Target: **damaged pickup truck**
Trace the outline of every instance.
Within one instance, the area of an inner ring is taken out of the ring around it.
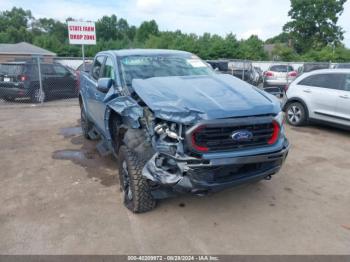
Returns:
[[[182,193],[205,194],[241,184],[265,179],[269,180],[281,167],[288,153],[289,145],[283,126],[284,119],[279,102],[276,98],[230,75],[217,74],[205,63],[196,56],[188,52],[167,50],[128,50],[106,51],[96,54],[90,73],[81,73],[79,99],[81,110],[81,123],[84,136],[88,139],[101,139],[97,147],[102,155],[113,153],[118,160],[120,185],[126,207],[136,213],[149,211],[155,207],[156,200]]]

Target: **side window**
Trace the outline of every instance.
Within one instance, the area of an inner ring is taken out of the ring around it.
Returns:
[[[40,68],[43,75],[50,76],[54,75],[55,73],[53,69],[53,66],[49,64],[42,64]]]
[[[62,77],[67,75],[68,73],[69,75],[69,71],[65,68],[63,66],[57,65],[52,66],[54,67],[55,74],[58,75]]]
[[[109,57],[107,57],[103,70],[102,77],[110,78],[114,80],[116,80],[115,71],[114,65],[112,59]]]
[[[100,77],[100,73],[103,62],[105,57],[103,56],[98,56],[95,60],[93,66],[92,71],[91,73],[93,78],[96,80]]]
[[[324,88],[335,89],[341,89],[341,85],[343,77],[343,75],[341,74],[319,74],[317,75],[313,75],[306,78],[300,81],[298,84],[301,85],[311,86]]]
[[[347,74],[345,78],[344,86],[344,90],[346,91],[350,91],[350,74]]]

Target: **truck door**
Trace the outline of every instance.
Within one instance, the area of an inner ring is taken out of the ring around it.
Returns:
[[[96,88],[94,96],[95,95],[94,113],[96,116],[96,122],[95,122],[101,130],[105,131],[105,124],[104,120],[105,116],[106,106],[104,100],[106,93],[99,92]],[[107,56],[107,57],[103,65],[102,70],[100,77],[103,78],[111,78],[115,83],[116,81],[116,73],[115,68],[116,68],[113,61],[111,57]],[[114,88],[113,86],[110,88]]]
[[[95,95],[97,90],[96,88],[98,79],[100,78],[102,66],[106,57],[107,56],[101,55],[100,55],[95,58],[90,74],[90,77],[87,78],[85,87],[86,89],[86,111],[90,119],[91,118],[96,124],[97,122],[97,116],[95,112],[94,113],[96,102],[96,95]]]

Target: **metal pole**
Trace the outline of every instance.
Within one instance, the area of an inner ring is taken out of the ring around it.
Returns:
[[[42,83],[41,67],[40,64],[40,58],[38,55],[37,57],[36,60],[37,58],[38,72],[39,81],[40,95],[40,101],[42,105],[44,101],[44,95]]]
[[[85,73],[85,53],[84,46],[82,43],[82,51],[83,65],[83,70]]]
[[[244,82],[245,78],[245,65],[246,67],[245,61],[246,61],[244,58],[243,63],[243,72],[242,79]]]

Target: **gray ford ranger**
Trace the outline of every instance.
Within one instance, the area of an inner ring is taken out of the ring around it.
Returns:
[[[99,52],[96,56],[90,72],[81,72],[79,98],[81,110],[81,123],[84,136],[88,139],[101,139],[97,147],[101,154],[115,154],[119,164],[119,178],[125,206],[135,213],[148,211],[154,208],[157,200],[181,193],[190,193],[202,195],[245,183],[268,179],[279,171],[288,153],[289,144],[284,132],[283,119],[279,101],[274,97],[230,75],[216,74],[207,64],[191,53],[171,50],[135,49]]]

